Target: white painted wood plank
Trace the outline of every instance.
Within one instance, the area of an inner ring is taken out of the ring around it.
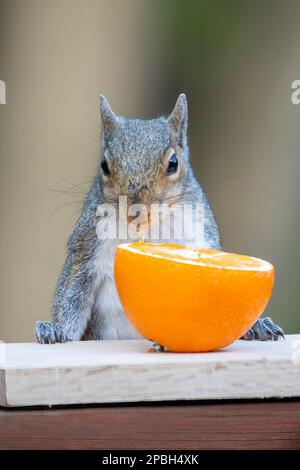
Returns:
[[[149,352],[151,343],[145,340],[117,341],[92,341],[50,345],[43,345],[32,343],[2,344],[0,363],[0,405],[5,406],[21,406],[96,403],[209,399],[233,399],[300,396],[300,335],[287,336],[286,341],[272,342],[252,342],[238,341],[222,351],[198,354],[154,353]]]

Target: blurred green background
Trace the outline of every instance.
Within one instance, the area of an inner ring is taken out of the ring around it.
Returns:
[[[134,117],[148,118],[167,113],[171,110],[179,93],[183,91],[188,95],[190,113],[189,136],[193,166],[208,195],[219,222],[224,249],[262,257],[273,262],[276,268],[276,287],[266,313],[291,333],[300,331],[300,319],[297,293],[300,274],[298,241],[300,229],[299,213],[300,139],[299,131],[300,107],[291,103],[291,82],[300,78],[299,18],[300,2],[295,0],[280,1],[204,0],[0,0],[0,79],[5,80],[7,88],[7,105],[0,105],[0,115],[1,293],[0,338],[6,341],[26,341],[34,339],[34,322],[49,316],[55,282],[64,259],[65,244],[97,165],[99,150],[98,98],[100,93],[106,95],[117,113]]]

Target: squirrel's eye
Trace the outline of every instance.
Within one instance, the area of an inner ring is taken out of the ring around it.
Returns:
[[[178,168],[178,160],[175,153],[170,157],[168,165],[167,172],[168,175],[176,173]]]
[[[109,176],[110,175],[110,171],[108,165],[108,164],[105,158],[101,161],[101,168],[103,172],[106,176]]]

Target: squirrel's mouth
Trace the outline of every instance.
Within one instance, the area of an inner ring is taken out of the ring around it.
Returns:
[[[136,234],[137,234],[138,238],[140,241],[144,241],[146,237],[146,235],[151,224],[151,219],[149,215],[147,219],[141,219],[137,216],[128,216],[127,221],[128,221],[128,225],[132,225]]]
[[[136,225],[138,229],[140,228],[149,226],[151,223],[151,217],[149,213],[148,216],[149,217],[140,217],[140,215],[138,214],[136,215],[129,215],[127,216],[127,220],[128,224],[132,224]]]

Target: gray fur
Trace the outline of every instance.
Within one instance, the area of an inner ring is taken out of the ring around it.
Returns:
[[[284,338],[284,333],[282,329],[271,320],[268,316],[267,318],[261,318],[257,320],[250,330],[241,338],[248,341],[254,340],[267,341],[277,341]]]
[[[114,204],[118,208],[118,195],[126,195],[131,203],[183,203],[187,202],[201,204],[204,211],[204,238],[202,242],[203,247],[221,248],[217,224],[203,190],[195,178],[189,162],[189,152],[187,142],[187,103],[185,95],[181,94],[170,116],[151,120],[129,119],[125,117],[116,116],[105,98],[100,97],[100,108],[102,124],[101,155],[100,160],[105,157],[110,164],[111,176],[106,180],[100,166],[93,184],[87,196],[80,215],[68,243],[66,261],[58,280],[52,312],[52,322],[36,322],[36,338],[41,343],[50,343],[89,339],[119,339],[138,338],[139,334],[134,329],[125,316],[118,297],[114,281],[113,268],[114,252],[119,240],[113,241],[97,236],[96,227],[98,220],[96,213],[98,205],[104,203]],[[168,148],[173,148],[180,161],[180,174],[177,179],[160,181],[164,155]],[[262,336],[255,328],[255,335],[248,334],[247,339],[266,339],[265,330]],[[281,336],[279,327],[273,328],[269,325],[268,330],[273,330],[273,337],[277,335]],[[172,242],[186,244],[186,239],[180,239]]]

